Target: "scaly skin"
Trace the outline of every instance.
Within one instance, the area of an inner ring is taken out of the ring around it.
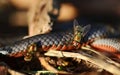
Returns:
[[[64,31],[65,32],[54,32],[46,34],[38,35],[28,38],[18,41],[11,45],[0,48],[0,53],[2,53],[2,54],[11,56],[18,57],[26,55],[27,51],[28,53],[27,48],[32,44],[34,44],[38,47],[36,48],[40,48],[44,51],[46,51],[52,48],[52,49],[59,50],[68,50],[77,49],[81,48],[81,45],[86,42],[88,42],[88,44],[95,48],[99,48],[100,46],[99,47],[95,45],[99,44],[95,42],[97,42],[97,39],[106,38],[112,37],[116,34],[112,32],[111,32],[107,26],[95,25],[97,26],[91,26],[91,28],[88,32],[84,37],[83,39],[82,36],[84,34],[80,35],[80,40],[81,38],[80,42],[75,41],[74,38],[75,37],[74,34],[75,30],[72,29]],[[114,43],[112,43],[110,44],[102,42],[101,44],[103,45],[108,45],[114,47],[113,49],[112,47],[113,51],[117,52],[115,51],[120,51],[115,48],[119,47],[117,46],[110,45]],[[104,47],[103,49],[105,49],[105,46]],[[76,44],[78,45],[73,45]],[[112,48],[107,48],[110,49]]]
[[[90,46],[101,52],[106,52],[113,56],[114,56],[120,59],[120,40],[112,38],[113,39],[109,38],[101,38],[103,39],[99,39],[91,43]]]
[[[102,51],[106,50],[104,51],[108,52],[116,53],[120,52],[120,40],[116,39],[104,38],[100,39],[99,39],[92,43],[91,42],[91,46],[96,48]]]
[[[57,47],[55,48],[59,50],[61,47],[61,46],[70,44],[73,38],[73,31],[65,31],[67,32],[63,32],[55,33],[57,32],[53,33],[45,34],[38,35],[28,38],[24,39],[20,41],[18,41],[11,45],[0,48],[0,53],[7,55],[17,55],[17,54],[26,52],[28,46],[32,44],[36,44],[38,48],[41,48],[46,51],[46,49],[47,51],[50,47],[55,46]]]

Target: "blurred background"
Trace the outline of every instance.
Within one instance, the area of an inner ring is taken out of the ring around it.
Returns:
[[[58,0],[60,5],[59,14],[59,15],[56,19],[55,25],[52,27],[59,27],[58,25],[66,24],[70,24],[72,20],[76,18],[81,24],[88,23],[93,23],[91,22],[99,23],[103,23],[113,25],[117,27],[115,28],[119,28],[120,22],[120,0]],[[11,35],[16,36],[23,35],[27,35],[28,33],[28,12],[31,7],[31,5],[37,0],[0,0],[0,37],[8,35],[8,36]]]
[[[120,1],[118,0],[89,0],[91,1],[87,0],[76,0],[78,1],[70,0],[60,0],[60,6],[61,4],[60,10],[60,14],[57,21],[59,22],[63,22],[70,21],[77,17],[84,19],[88,21],[100,22],[111,23],[111,24],[115,23],[119,23],[120,17]],[[35,0],[0,0],[0,33],[8,33],[13,31],[18,32],[22,29],[23,32],[27,32],[27,25],[28,27],[27,18],[27,13],[31,6],[34,1],[35,3]]]

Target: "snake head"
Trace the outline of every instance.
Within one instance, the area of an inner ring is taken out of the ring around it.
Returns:
[[[83,27],[79,25],[79,24],[75,19],[73,23],[74,27],[74,34],[75,38],[74,36],[74,41],[80,42],[82,37],[84,37],[90,29],[91,27],[91,25],[87,25]]]

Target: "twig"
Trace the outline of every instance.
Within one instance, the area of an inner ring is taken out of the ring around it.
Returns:
[[[11,75],[25,75],[25,74],[18,72],[9,68],[8,71]]]
[[[79,53],[69,52],[62,52],[61,54],[61,51],[50,50],[44,54],[47,56],[51,56],[60,57],[74,57],[82,59],[86,61],[89,61],[93,63],[94,64],[95,64],[109,72],[116,75],[119,75],[120,71],[120,66],[119,68],[120,64],[119,63],[119,66],[117,62],[118,67],[117,65],[116,67],[116,63],[113,63],[115,62],[111,60],[107,57],[102,54],[99,53],[94,51],[88,50],[80,50]],[[90,52],[87,52],[88,51]],[[104,57],[101,57],[102,56]]]
[[[116,61],[113,61],[109,58],[99,52],[97,52],[97,51],[87,47],[83,47],[80,49],[88,50],[94,52],[99,55],[99,57],[108,61],[110,62],[108,63],[112,63],[118,67],[120,67],[120,64],[115,62]]]

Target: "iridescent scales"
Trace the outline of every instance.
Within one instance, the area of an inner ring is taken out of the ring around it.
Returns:
[[[95,25],[91,25],[91,29],[90,30],[87,34],[84,39],[85,43],[86,42],[93,40],[92,41],[99,39],[106,38],[111,38],[112,37],[113,38],[117,32],[113,27],[107,25],[101,24],[97,24]],[[114,32],[113,33],[113,31],[114,31]]]
[[[92,43],[91,42],[91,46],[95,48],[101,50],[99,51],[112,52],[116,52],[114,53],[120,52],[120,40],[116,39],[104,38],[100,39],[99,39],[95,41]]]

